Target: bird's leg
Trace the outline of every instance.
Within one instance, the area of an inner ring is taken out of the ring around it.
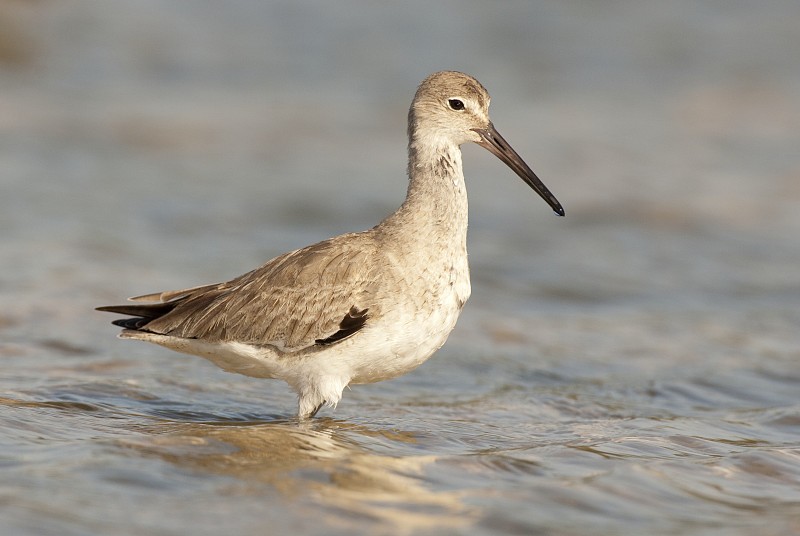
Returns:
[[[325,400],[318,405],[316,407],[311,413],[306,416],[306,418],[313,418],[322,407],[325,403]]]

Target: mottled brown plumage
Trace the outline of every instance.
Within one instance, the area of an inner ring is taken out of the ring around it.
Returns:
[[[283,351],[296,351],[313,345],[336,334],[343,319],[354,306],[358,311],[367,307],[381,277],[374,271],[374,248],[370,248],[354,235],[343,235],[278,257],[257,269],[224,283],[170,293],[180,296],[165,304],[129,305],[104,307],[99,310],[144,317],[149,320],[138,329],[183,338],[201,338],[210,342],[235,341],[255,345],[272,345]]]

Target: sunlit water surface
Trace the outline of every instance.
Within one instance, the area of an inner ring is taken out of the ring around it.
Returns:
[[[792,1],[734,5],[728,2],[577,2],[404,4],[382,7],[355,3],[227,2],[216,7],[172,2],[10,2],[0,7],[0,299],[4,305],[0,318],[0,532],[11,535],[356,534],[800,534],[800,107],[799,6]],[[288,250],[346,231],[365,229],[393,210],[404,194],[405,111],[418,81],[442,67],[474,73],[493,93],[493,122],[562,200],[568,217],[559,219],[507,169],[478,147],[464,148],[471,212],[470,254],[474,294],[448,344],[420,369],[397,380],[347,389],[342,403],[309,422],[294,421],[295,398],[285,385],[226,374],[201,359],[115,338],[109,316],[92,310],[126,296],[228,279]]]

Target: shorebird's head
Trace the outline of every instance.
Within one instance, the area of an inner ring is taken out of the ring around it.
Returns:
[[[460,145],[467,142],[477,143],[488,150],[504,162],[547,202],[557,214],[563,216],[565,212],[559,202],[523,160],[495,129],[488,115],[490,96],[484,87],[473,77],[459,72],[443,71],[432,74],[421,83],[415,95],[409,114],[409,135],[412,142],[420,142],[425,144],[438,145],[442,143]]]

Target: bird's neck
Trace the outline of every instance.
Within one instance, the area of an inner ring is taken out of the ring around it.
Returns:
[[[409,144],[409,154],[408,169],[409,183],[406,200],[391,218],[399,218],[404,226],[419,227],[419,231],[424,235],[432,235],[428,231],[432,231],[440,240],[465,246],[468,215],[468,202],[462,166],[461,149],[446,137],[420,136],[411,134]]]

